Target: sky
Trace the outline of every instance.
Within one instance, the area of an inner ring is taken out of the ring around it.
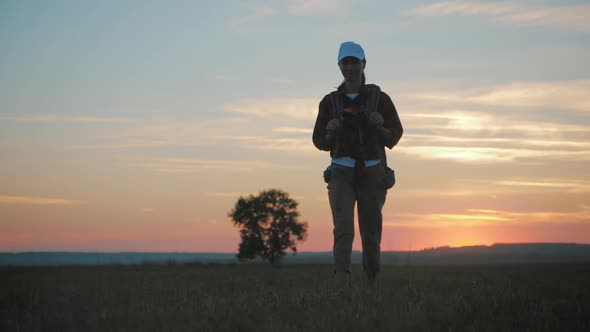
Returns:
[[[311,136],[320,100],[343,81],[336,62],[340,42],[353,40],[365,49],[367,82],[377,84],[393,99],[405,132],[398,145],[387,152],[389,165],[396,171],[397,184],[388,192],[383,212],[382,250],[418,250],[431,247],[524,242],[590,242],[590,3],[583,1],[392,1],[345,0],[203,1],[29,1],[3,0],[0,9],[0,251],[158,251],[237,252],[239,233],[227,215],[238,199],[271,188],[283,190],[299,202],[300,220],[309,223],[307,240],[298,246],[299,251],[331,251],[333,226],[322,172],[330,162],[329,154],[313,147]],[[357,226],[354,249],[361,249]]]

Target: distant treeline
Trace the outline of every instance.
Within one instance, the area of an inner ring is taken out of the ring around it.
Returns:
[[[405,251],[383,252],[381,256],[382,264],[389,265],[439,265],[472,264],[511,264],[534,263],[585,262],[590,262],[590,244],[538,243],[532,244],[495,244],[491,246],[474,246],[454,248],[448,247],[431,248],[419,251]],[[216,263],[225,264],[238,262],[235,254],[225,253],[160,253],[126,252],[115,253],[109,252],[20,252],[18,253],[0,253],[0,266],[77,265],[134,264],[159,263],[200,263],[207,264]],[[303,252],[296,255],[288,254],[281,263],[288,264],[332,264],[332,252]],[[354,264],[361,264],[361,256],[360,252],[354,252],[352,258]],[[253,263],[262,263],[261,260]]]

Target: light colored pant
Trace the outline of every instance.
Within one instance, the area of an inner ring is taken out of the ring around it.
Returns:
[[[382,208],[385,202],[387,191],[379,187],[379,183],[385,174],[385,168],[380,164],[366,168],[362,179],[355,179],[355,169],[333,164],[331,178],[328,184],[328,192],[334,227],[334,244],[333,248],[335,268],[336,272],[350,271],[352,248],[354,237],[354,211],[355,203],[358,203],[358,211],[359,227],[362,243],[363,269],[369,273],[377,273],[380,269],[380,247],[382,231]]]

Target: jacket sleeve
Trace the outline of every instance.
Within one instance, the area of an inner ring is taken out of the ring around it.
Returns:
[[[313,133],[313,142],[316,148],[320,150],[327,151],[331,150],[332,146],[326,139],[326,130],[325,130],[327,123],[331,120],[332,116],[330,111],[330,107],[329,94],[322,99],[319,105],[319,109],[314,128]]]
[[[385,134],[381,136],[381,143],[385,146],[391,149],[398,143],[401,138],[403,134],[403,128],[396,109],[390,97],[386,93],[382,92],[381,97],[381,101],[379,109],[384,119],[384,124]]]

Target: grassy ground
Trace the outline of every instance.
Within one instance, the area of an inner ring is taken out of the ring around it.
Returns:
[[[69,267],[0,268],[0,331],[315,331],[590,331],[590,264],[438,267],[385,267],[378,284],[374,289],[367,287],[359,267],[355,266],[350,290],[339,293],[333,286],[330,266],[287,266],[280,268],[256,265],[158,265]]]

